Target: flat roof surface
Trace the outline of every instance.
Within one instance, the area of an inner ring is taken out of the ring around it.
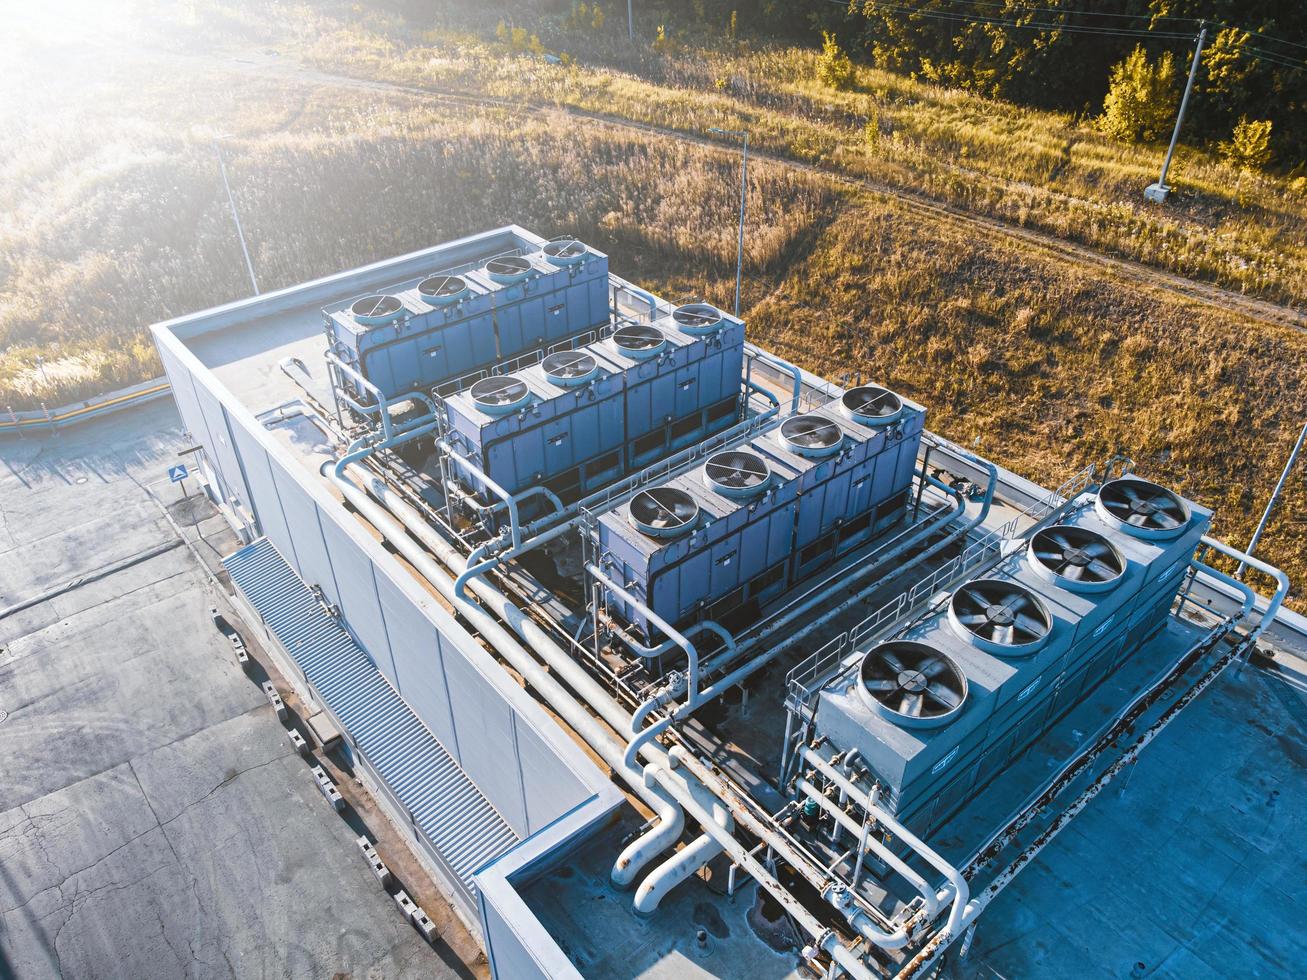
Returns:
[[[0,734],[6,758],[0,788],[0,977],[121,977],[340,976],[431,977],[470,976],[452,949],[428,947],[379,887],[353,842],[361,831],[331,811],[256,682],[244,674],[208,616],[213,600],[203,571],[142,485],[172,503],[180,499],[165,473],[186,441],[171,401],[146,406],[47,437],[0,441],[0,610],[31,599],[108,565],[138,557],[136,564],[53,595],[0,620]],[[209,559],[236,545],[222,518],[183,506],[172,511]]]

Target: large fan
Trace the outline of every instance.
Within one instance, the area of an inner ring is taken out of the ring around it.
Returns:
[[[862,424],[870,426],[886,426],[897,420],[904,410],[900,397],[885,388],[873,385],[855,387],[844,394],[841,400],[842,406],[852,419]]]
[[[387,323],[399,317],[403,311],[403,305],[397,297],[390,295],[375,294],[360,298],[352,303],[349,311],[358,322],[369,325],[377,325]]]
[[[545,357],[541,365],[543,371],[551,382],[562,387],[571,387],[583,384],[594,378],[599,372],[597,360],[587,352],[576,350],[556,352]]]
[[[795,453],[806,457],[819,458],[831,455],[838,451],[843,442],[843,434],[839,426],[832,420],[812,413],[789,417],[780,426],[780,436],[782,444]]]
[[[581,260],[587,253],[586,246],[578,240],[570,238],[563,238],[547,243],[542,250],[548,261],[555,265],[563,266],[575,264]]]
[[[875,647],[864,655],[860,669],[860,693],[865,703],[883,716],[905,727],[933,727],[946,724],[961,711],[967,694],[967,681],[964,673],[953,660],[929,645],[912,641],[892,641]]]
[[[1029,555],[1033,566],[1039,573],[1061,587],[1075,592],[1098,592],[1110,590],[1118,583],[1126,567],[1124,558],[1106,537],[1092,530],[1068,525],[1055,525],[1038,531],[1032,538],[1029,547]]]
[[[689,530],[697,520],[699,513],[699,506],[686,491],[671,486],[662,486],[641,490],[631,499],[629,507],[630,519],[637,530],[654,537],[675,537]]]
[[[754,496],[765,488],[770,478],[770,471],[765,461],[756,453],[739,450],[729,450],[714,454],[707,460],[704,470],[704,477],[708,488],[723,496],[738,498]]]
[[[457,302],[469,294],[469,288],[465,280],[461,276],[445,275],[434,275],[423,280],[418,287],[418,291],[423,300],[434,305],[447,305]]]
[[[1135,477],[1123,477],[1106,483],[1100,488],[1095,505],[1098,514],[1108,525],[1140,538],[1151,539],[1166,539],[1178,535],[1190,521],[1191,515],[1188,505],[1176,494],[1156,484]]]
[[[525,278],[531,272],[531,265],[526,259],[519,256],[500,256],[489,261],[485,267],[486,274],[495,282],[504,285],[515,283]]]
[[[1044,645],[1052,629],[1052,618],[1045,604],[1034,592],[1014,582],[996,579],[978,579],[961,586],[951,597],[948,614],[950,623],[958,633],[986,651],[1006,656],[1031,655]]]
[[[667,341],[662,331],[651,325],[629,324],[615,329],[611,339],[621,353],[635,360],[643,360],[655,356],[665,348]]]
[[[673,311],[672,317],[678,328],[689,334],[702,334],[709,333],[717,329],[722,323],[722,314],[713,306],[701,303],[696,303],[679,307]]]
[[[481,411],[489,415],[502,415],[510,412],[528,400],[530,393],[528,386],[520,379],[510,376],[491,376],[479,380],[473,384],[470,390],[471,397]]]

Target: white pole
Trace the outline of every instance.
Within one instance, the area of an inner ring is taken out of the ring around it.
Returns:
[[[1305,424],[1293,448],[1256,529],[1246,549],[1248,555],[1252,555],[1268,523],[1272,511],[1307,439],[1307,424]],[[1237,577],[1242,578],[1245,570],[1246,562],[1240,561],[1236,573]]]
[[[1188,77],[1168,150],[1164,160],[1159,179],[1158,185],[1165,193],[1167,176],[1178,141],[1188,103],[1194,83],[1201,53],[1204,45],[1207,30],[1204,25],[1199,34]]]
[[[255,295],[259,295],[260,292],[250,254],[248,250],[233,194],[230,186],[218,139],[214,138],[213,144],[220,168],[222,178],[228,199],[230,208],[247,268]]]
[[[735,294],[734,312],[737,319],[740,314],[741,284],[742,278],[742,262],[744,242],[746,204],[747,196],[747,176],[748,132],[743,130],[742,136],[743,142],[741,180],[741,192],[737,252],[737,272]]]

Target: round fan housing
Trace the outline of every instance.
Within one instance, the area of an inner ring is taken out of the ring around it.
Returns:
[[[599,366],[595,357],[585,351],[575,350],[554,352],[545,357],[541,365],[543,371],[550,382],[561,387],[573,387],[583,385],[594,379],[599,373]]]
[[[756,453],[746,450],[728,450],[714,454],[705,463],[703,477],[706,486],[715,493],[732,499],[744,499],[760,495],[770,483],[771,472],[763,458]]]
[[[951,626],[958,634],[982,650],[1004,657],[1019,657],[1032,655],[1044,646],[1052,630],[1053,620],[1045,603],[1033,592],[1015,582],[997,579],[977,579],[958,588],[950,599],[948,617]]]
[[[859,673],[859,695],[870,709],[901,726],[911,728],[931,728],[945,725],[957,717],[962,710],[967,696],[967,679],[960,667],[950,658],[930,645],[913,641],[892,641],[873,648],[863,656]]]
[[[522,257],[509,255],[496,257],[488,262],[485,267],[485,273],[492,281],[501,285],[510,285],[521,281],[527,278],[531,272],[532,267],[528,260]]]
[[[1095,511],[1107,525],[1137,538],[1153,540],[1164,540],[1178,536],[1190,522],[1191,512],[1186,502],[1173,492],[1156,484],[1134,477],[1122,477],[1101,485],[1095,503]]]
[[[404,313],[404,307],[400,300],[393,295],[373,294],[361,298],[353,302],[350,307],[351,314],[358,323],[370,326],[383,325],[399,319]]]
[[[564,267],[580,263],[585,257],[587,253],[586,246],[578,240],[570,238],[561,238],[548,243],[543,247],[542,251],[547,261],[555,266]]]
[[[667,347],[667,340],[662,331],[652,325],[629,324],[617,328],[612,335],[612,342],[621,354],[633,360],[646,360],[657,356]]]
[[[779,442],[788,450],[798,455],[815,459],[828,457],[838,453],[843,444],[844,436],[838,424],[829,418],[813,413],[791,416],[783,422],[778,433]]]
[[[418,293],[425,302],[434,306],[452,305],[466,298],[471,291],[463,277],[450,275],[434,275],[423,280],[418,286]]]
[[[641,490],[631,500],[629,506],[629,519],[634,528],[647,535],[658,538],[672,538],[680,536],[693,528],[699,517],[699,507],[689,493],[681,489],[668,486],[661,486]]]
[[[854,387],[841,397],[842,410],[853,420],[863,425],[874,427],[888,426],[898,420],[903,412],[903,403],[898,396],[884,387],[873,385]]]
[[[703,303],[695,303],[678,307],[673,311],[672,317],[678,329],[685,333],[693,335],[706,335],[720,329],[724,323],[721,312],[711,305]]]
[[[1115,546],[1104,536],[1090,529],[1067,525],[1054,525],[1034,533],[1028,548],[1028,557],[1032,566],[1041,577],[1068,591],[1084,593],[1097,593],[1111,590],[1118,585],[1126,568],[1125,560]]]
[[[484,377],[474,383],[470,390],[470,395],[477,408],[486,415],[495,416],[507,415],[527,404],[531,398],[530,390],[526,383],[512,375]]]

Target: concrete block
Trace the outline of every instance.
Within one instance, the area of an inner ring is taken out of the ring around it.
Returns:
[[[228,636],[238,663],[242,665],[248,664],[250,660],[248,651],[240,635],[236,633],[233,633]]]
[[[287,717],[287,710],[280,695],[271,681],[267,681],[261,685],[270,703],[273,707],[279,720],[285,721]]]
[[[439,936],[438,930],[435,924],[420,907],[416,907],[411,917],[412,923],[428,943],[434,943]]]
[[[332,779],[321,765],[313,766],[311,770],[320,791],[337,812],[341,811],[344,807],[344,800]]]
[[[323,750],[329,752],[337,748],[342,738],[342,734],[325,712],[317,712],[309,717],[307,721],[310,731],[317,739]]]
[[[302,756],[306,756],[310,753],[310,748],[308,743],[297,729],[293,726],[287,732],[288,738],[291,743]]]
[[[360,836],[356,842],[369,864],[370,869],[383,887],[389,887],[393,880],[393,876],[387,866],[380,859],[373,844],[364,836]]]
[[[393,897],[397,905],[405,916],[411,920],[414,912],[418,908],[409,897],[402,889],[395,893]]]

